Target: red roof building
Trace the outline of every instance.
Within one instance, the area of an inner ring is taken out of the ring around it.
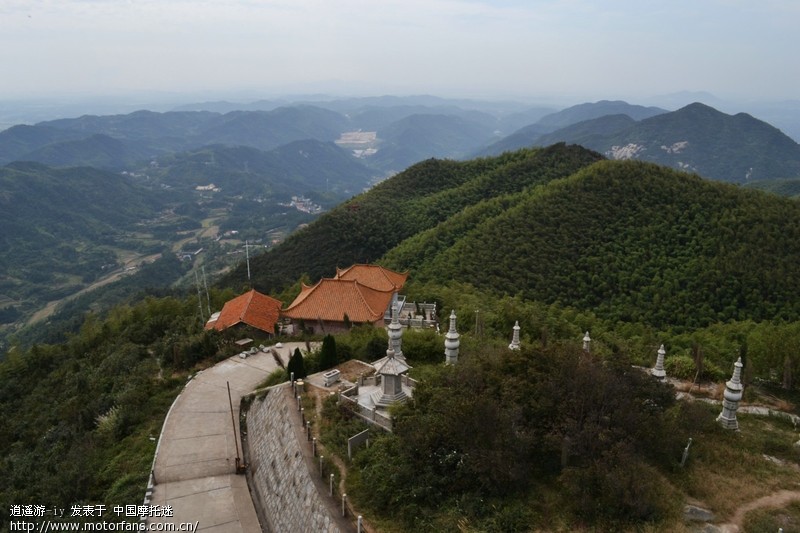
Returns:
[[[297,298],[282,312],[282,316],[289,318],[295,323],[303,321],[306,328],[312,330],[318,327],[325,333],[345,331],[349,324],[369,323],[383,328],[385,317],[392,303],[396,301],[397,291],[401,289],[407,279],[408,273],[397,273],[379,266],[358,264],[346,269],[338,269],[335,278],[324,278],[313,286],[303,285]]]
[[[275,335],[275,326],[278,321],[282,302],[252,290],[225,303],[217,318],[212,317],[205,325],[205,329],[215,329],[221,331],[233,326],[244,325]]]
[[[408,272],[402,273],[398,273],[382,267],[378,265],[356,264],[346,269],[338,269],[334,279],[349,280],[357,280],[362,284],[378,290],[387,290],[398,291],[402,289],[408,277]]]

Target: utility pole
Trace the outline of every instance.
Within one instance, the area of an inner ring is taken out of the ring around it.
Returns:
[[[207,301],[207,308],[209,316],[212,314],[210,306],[210,299],[205,270],[204,264],[201,268],[202,268],[203,279],[203,283],[206,295]]]
[[[247,239],[245,242],[246,255],[247,269],[247,273],[248,281],[252,280],[251,279],[251,275],[249,257],[249,245]]]
[[[203,322],[205,321],[204,316],[202,304],[202,300],[200,287],[199,280],[196,268],[194,272],[195,273],[196,285],[197,292],[198,298],[198,303],[201,320]]]

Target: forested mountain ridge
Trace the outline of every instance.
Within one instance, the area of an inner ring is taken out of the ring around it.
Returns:
[[[296,281],[302,272],[316,279],[334,273],[336,266],[347,266],[356,262],[374,261],[404,240],[447,219],[462,210],[484,199],[506,195],[552,179],[569,176],[579,169],[600,159],[600,155],[580,147],[559,145],[545,149],[524,150],[497,157],[460,162],[429,159],[416,165],[339,206],[288,239],[277,249],[251,260],[254,286],[267,292],[279,290]],[[246,283],[245,269],[242,265],[221,281],[222,285]]]
[[[795,266],[800,260],[800,203],[713,182],[651,164],[605,161],[583,169],[572,176],[520,194],[503,210],[497,210],[477,220],[448,247],[439,247],[435,256],[425,256],[420,250],[436,249],[431,242],[447,242],[451,221],[405,242],[385,255],[387,265],[402,269],[410,257],[424,256],[426,260],[415,269],[415,278],[443,283],[446,276],[498,293],[519,294],[522,298],[589,310],[612,321],[639,322],[662,328],[674,326],[692,329],[727,320],[796,320],[800,315],[800,275]]]
[[[647,163],[631,161],[599,161],[599,154],[574,146],[556,145],[546,149],[508,153],[503,156],[462,163],[431,160],[415,166],[369,192],[352,199],[290,238],[283,246],[251,262],[256,288],[277,292],[305,273],[313,279],[332,274],[336,266],[376,260],[396,270],[411,270],[414,281],[435,283],[464,282],[494,294],[517,294],[526,299],[584,309],[610,321],[641,322],[656,327],[700,328],[716,321],[794,319],[800,318],[800,274],[794,266],[800,262],[800,205],[795,201],[706,180],[696,176]],[[243,283],[242,268],[222,283]]]

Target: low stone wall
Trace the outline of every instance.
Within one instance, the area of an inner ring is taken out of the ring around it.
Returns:
[[[275,532],[320,532],[337,533],[341,530],[335,523],[321,499],[310,475],[292,423],[292,414],[287,397],[286,386],[269,389],[265,397],[253,399],[247,414],[248,466],[251,481],[250,488],[257,506],[262,507],[269,530]]]

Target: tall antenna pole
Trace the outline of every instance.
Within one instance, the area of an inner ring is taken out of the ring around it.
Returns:
[[[206,320],[204,318],[202,303],[202,300],[199,281],[199,280],[196,268],[195,271],[196,286],[198,297],[198,302],[201,320],[202,321]]]
[[[247,239],[245,242],[246,254],[247,267],[248,281],[250,281],[251,277],[250,267],[249,256],[249,247]]]
[[[209,293],[206,276],[205,269],[204,265],[200,268],[202,268],[203,280],[203,284],[204,286],[207,299],[207,308],[209,316],[211,316],[210,299]]]

